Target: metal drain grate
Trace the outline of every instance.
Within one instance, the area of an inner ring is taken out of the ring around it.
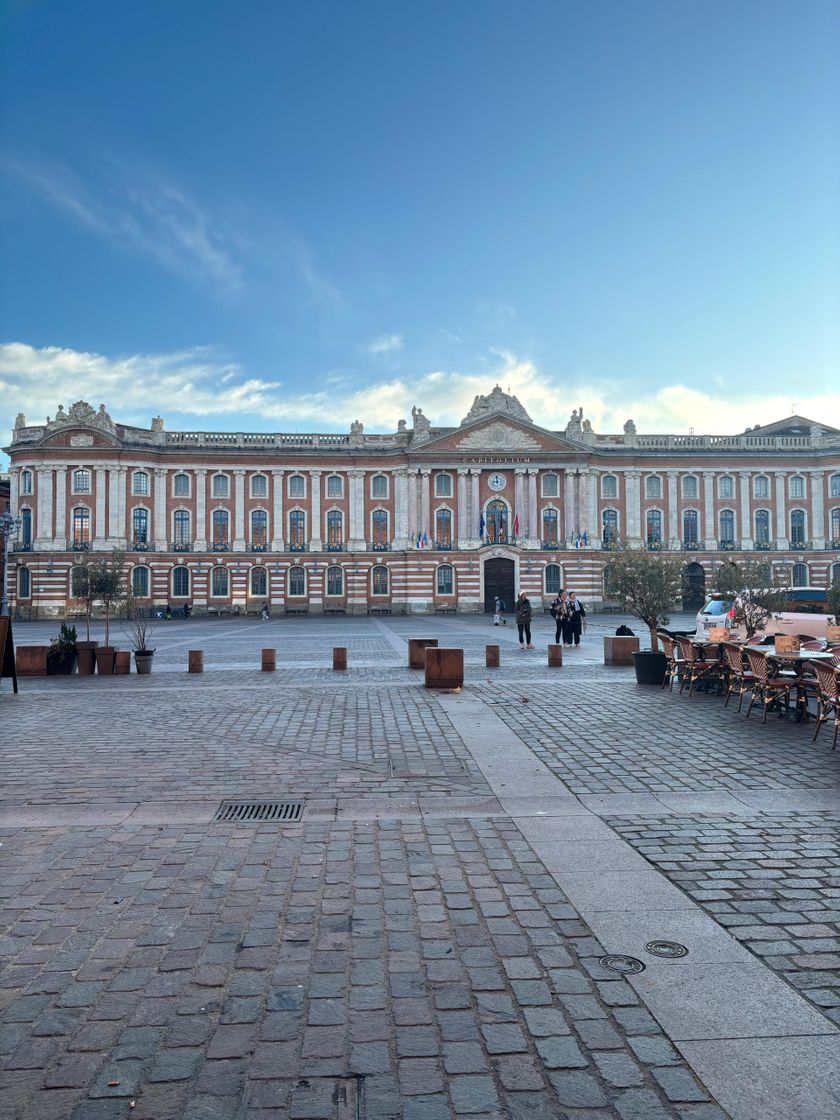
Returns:
[[[610,954],[600,958],[599,962],[603,967],[615,972],[622,974],[634,974],[639,973],[645,970],[645,966],[643,962],[631,956],[622,954]]]
[[[665,940],[655,940],[645,944],[645,950],[653,955],[669,959],[678,959],[688,955],[688,951],[687,947],[679,943]]]
[[[213,819],[214,822],[272,822],[293,823],[301,820],[305,803],[301,801],[223,801]]]

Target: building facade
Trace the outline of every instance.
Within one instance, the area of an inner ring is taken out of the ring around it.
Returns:
[[[519,589],[547,604],[561,587],[572,589],[592,608],[608,604],[609,549],[620,539],[635,547],[683,552],[687,561],[683,605],[692,609],[714,585],[715,570],[724,560],[760,553],[791,585],[826,585],[840,575],[840,430],[796,416],[737,435],[639,435],[629,419],[621,434],[598,434],[576,409],[562,432],[535,424],[518,400],[496,388],[477,398],[459,427],[434,427],[419,408],[391,434],[368,434],[357,420],[346,434],[168,432],[158,416],[148,429],[119,424],[82,401],[33,427],[19,414],[10,446],[10,506],[22,523],[10,556],[10,602],[18,617],[61,615],[74,608],[79,554],[125,549],[129,581],[138,600],[151,606],[189,604],[195,613],[229,610],[256,611],[267,602],[274,613],[484,611],[500,593],[510,607]]]

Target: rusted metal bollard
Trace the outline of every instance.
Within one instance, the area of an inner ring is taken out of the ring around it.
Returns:
[[[190,650],[188,653],[188,673],[203,673],[203,650]]]
[[[487,644],[486,647],[486,668],[496,668],[500,666],[500,646]]]
[[[276,667],[276,650],[273,648],[264,648],[261,652],[261,667],[262,671],[267,672],[275,671]]]
[[[130,651],[117,651],[115,657],[115,674],[129,674],[131,669],[131,655]]]
[[[425,651],[425,688],[460,689],[464,684],[464,651],[459,648],[443,648],[427,647]]]
[[[347,670],[347,647],[333,647],[333,662],[332,666],[333,670]]]
[[[408,644],[408,668],[423,670],[425,667],[425,652],[426,648],[438,647],[438,640],[429,638],[419,638],[417,639],[409,639]]]
[[[548,647],[548,667],[562,667],[563,662],[561,645],[549,644]]]

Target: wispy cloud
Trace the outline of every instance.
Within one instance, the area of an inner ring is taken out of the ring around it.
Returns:
[[[369,353],[376,355],[385,355],[400,351],[403,347],[403,337],[398,334],[387,334],[376,337],[367,347]]]

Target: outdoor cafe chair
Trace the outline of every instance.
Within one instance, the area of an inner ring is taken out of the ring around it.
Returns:
[[[669,691],[672,691],[674,679],[679,677],[679,671],[682,661],[675,646],[675,639],[670,636],[660,632],[659,639],[662,645],[666,658],[666,672],[661,687],[664,688],[666,683],[669,685]]]
[[[720,662],[716,659],[707,659],[692,639],[687,637],[677,637],[676,640],[684,665],[680,691],[681,695],[687,682],[689,686],[689,697],[691,697],[696,683],[714,674],[720,674]]]
[[[755,680],[755,674],[744,666],[743,651],[739,645],[726,643],[722,646],[726,673],[726,697],[724,707],[728,706],[729,700],[733,692],[737,691],[739,697],[738,712],[742,711],[743,695],[752,691]]]
[[[815,741],[823,723],[827,722],[832,712],[834,713],[834,729],[832,749],[836,749],[838,733],[838,728],[840,724],[840,686],[836,669],[826,662],[813,662],[812,666],[818,687],[817,694],[818,707],[815,720],[816,724],[813,740]]]
[[[763,706],[763,722],[766,722],[768,707],[783,698],[787,709],[789,707],[790,691],[798,688],[798,678],[794,676],[781,676],[775,663],[764,653],[748,648],[746,654],[751,672],[754,676],[750,701],[746,717],[749,718],[752,708],[757,700],[761,699]]]

